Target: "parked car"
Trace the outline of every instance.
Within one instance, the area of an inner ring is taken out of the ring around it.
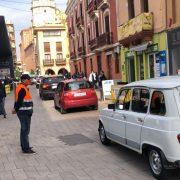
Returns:
[[[39,86],[39,95],[42,100],[52,98],[52,99],[54,98],[54,94],[58,84],[60,82],[65,79],[64,78],[63,76],[49,76],[47,77],[43,77],[41,80],[41,82]]]
[[[99,128],[99,134],[102,144],[108,144],[111,140],[120,144],[148,157],[149,166],[152,173],[155,178],[160,178],[165,177],[168,169],[176,168],[180,168],[180,77],[174,76],[140,81],[128,84],[121,88],[115,104],[109,104],[107,108],[103,109],[100,113]]]
[[[82,79],[78,79],[80,80],[66,80],[59,83],[55,93],[54,100],[54,104],[55,108],[59,108],[61,113],[63,114],[66,113],[67,109],[73,108],[86,107],[91,107],[94,109],[98,109],[98,101],[96,93],[93,87],[89,81]]]

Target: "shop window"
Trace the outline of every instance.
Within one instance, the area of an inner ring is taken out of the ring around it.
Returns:
[[[126,90],[122,90],[119,95],[117,99],[116,108],[120,110],[129,110],[131,100],[132,96],[132,92],[131,89],[124,89]]]
[[[164,95],[161,91],[154,91],[151,99],[150,112],[151,114],[164,116],[166,113],[166,109]]]
[[[135,17],[135,13],[134,4],[134,0],[128,0],[128,9],[129,19],[131,19]]]
[[[147,113],[149,101],[149,99],[150,93],[149,95],[149,90],[145,89],[136,88],[133,90],[132,105],[132,111],[142,113]]]
[[[117,52],[115,55],[115,72],[118,73],[120,72],[119,61],[119,54]]]

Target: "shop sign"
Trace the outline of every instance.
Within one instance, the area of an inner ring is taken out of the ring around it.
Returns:
[[[152,52],[157,52],[158,50],[158,44],[154,44],[150,46],[149,45],[146,51],[144,52],[147,54],[154,53]]]
[[[135,56],[135,52],[133,51],[129,51],[125,53],[125,58],[127,58]]]
[[[156,54],[156,58],[155,71],[155,77],[157,77],[166,76],[167,74],[167,54],[165,49],[164,51],[160,51],[160,52]]]
[[[110,96],[111,94],[111,88],[113,84],[114,86],[114,80],[104,80],[106,81],[102,81],[102,85],[104,100],[106,96]]]

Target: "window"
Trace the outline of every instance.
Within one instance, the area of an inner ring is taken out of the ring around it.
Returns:
[[[165,103],[164,94],[160,91],[154,91],[151,99],[150,112],[151,114],[164,116],[166,114],[166,110]]]
[[[121,91],[119,96],[118,97],[117,103],[116,104],[116,108],[122,110],[129,110],[131,100],[132,96],[132,92],[131,89],[125,89]]]
[[[46,61],[50,61],[51,59],[51,55],[49,54],[45,54],[45,59]]]
[[[65,87],[65,91],[70,91],[74,90],[85,89],[92,88],[92,84],[91,86],[90,82],[86,81],[80,81],[78,82],[73,82],[67,83]]]
[[[150,97],[149,90],[145,89],[142,89],[136,88],[133,90],[132,105],[132,111],[137,112],[143,113],[147,113],[149,101],[149,95]]]
[[[57,53],[56,58],[58,60],[63,60],[63,54],[61,53]]]
[[[128,7],[129,19],[131,19],[135,17],[134,3],[134,0],[128,0]]]
[[[98,21],[95,21],[95,25],[96,33],[96,37],[99,37],[99,32]]]
[[[148,0],[141,0],[141,4],[142,12],[149,12],[149,9]]]
[[[109,19],[109,15],[106,15],[105,18],[105,32],[110,32],[110,28]]]
[[[62,52],[62,43],[60,42],[56,42],[56,52]]]
[[[119,56],[117,52],[115,55],[115,72],[118,73],[120,72],[119,63]]]
[[[44,42],[44,51],[45,53],[49,53],[50,51],[50,43],[48,42]]]
[[[93,71],[93,63],[91,58],[90,60],[91,72]]]
[[[176,23],[176,17],[177,19],[176,15],[177,11],[176,13],[176,0],[172,0],[172,13],[173,23]]]
[[[91,35],[90,32],[90,28],[88,26],[88,34],[89,42],[91,40],[90,35]]]

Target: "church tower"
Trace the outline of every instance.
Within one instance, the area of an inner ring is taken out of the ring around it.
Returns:
[[[56,16],[55,18],[56,14],[56,10],[55,6],[56,8],[55,1],[53,0],[32,0],[32,26],[35,27],[46,26],[44,25],[52,24],[55,22]]]

